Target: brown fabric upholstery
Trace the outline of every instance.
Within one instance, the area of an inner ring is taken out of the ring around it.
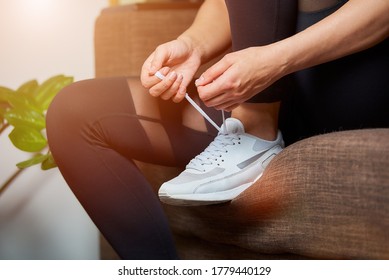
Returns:
[[[331,133],[304,140],[288,147],[271,162],[261,180],[232,202],[222,205],[199,207],[166,207],[174,230],[177,234],[196,237],[213,243],[228,244],[262,254],[290,254],[304,256],[308,258],[363,259],[389,258],[389,129],[377,129]]]
[[[129,76],[139,76],[143,64],[145,60],[159,44],[175,39],[184,30],[190,26],[194,19],[197,11],[202,1],[181,1],[183,0],[172,3],[144,3],[107,8],[102,11],[95,24],[95,63],[96,77]],[[199,72],[203,71],[212,63],[212,61],[200,68]]]
[[[105,9],[101,13],[96,22],[95,29],[95,51],[96,77],[119,76],[125,75],[130,76],[139,76],[141,68],[145,60],[159,44],[176,38],[184,28],[189,27],[193,20],[199,4],[182,3],[174,5],[163,3],[157,4],[149,4],[127,5]],[[174,24],[174,22],[179,22],[179,24]]]
[[[279,259],[302,258],[339,259],[389,259],[389,129],[374,129],[331,133],[306,139],[288,147],[271,162],[261,180],[232,202],[220,205],[197,207],[174,207],[164,205],[173,230],[181,257],[188,259]],[[137,76],[144,60],[157,45],[175,37],[191,23],[199,5],[179,6],[148,7],[140,5],[111,8],[104,10],[96,22],[95,38],[96,56],[96,77],[115,76]],[[175,168],[169,168],[138,163],[156,190],[162,182],[176,175],[180,171]]]

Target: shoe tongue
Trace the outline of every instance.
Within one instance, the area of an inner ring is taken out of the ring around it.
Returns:
[[[245,132],[244,127],[240,120],[239,120],[235,118],[227,118],[224,123],[221,127],[221,132],[225,134],[237,134],[237,133],[241,134]]]

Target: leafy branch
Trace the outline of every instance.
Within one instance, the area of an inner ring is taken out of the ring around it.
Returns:
[[[0,134],[4,133],[8,127],[13,127],[12,131],[8,135],[10,140],[14,146],[22,151],[33,153],[31,158],[17,164],[19,170],[7,180],[0,190],[0,194],[8,187],[21,171],[23,169],[35,165],[40,164],[42,170],[47,170],[56,167],[55,162],[50,152],[45,134],[46,126],[45,118],[47,110],[52,100],[61,89],[73,82],[73,78],[68,76],[58,75],[50,78],[40,84],[35,80],[28,81],[15,90],[0,86]]]

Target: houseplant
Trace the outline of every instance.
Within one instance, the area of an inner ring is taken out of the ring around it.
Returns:
[[[22,151],[27,152],[32,154],[31,158],[17,164],[18,169],[0,188],[0,195],[24,169],[33,165],[40,164],[42,169],[46,170],[57,166],[56,165],[48,148],[47,139],[45,135],[46,124],[45,118],[48,107],[55,96],[62,88],[73,82],[73,77],[62,75],[57,75],[48,79],[40,84],[35,80],[28,81],[15,90],[0,86],[0,135],[10,130],[6,129],[11,127],[12,129],[8,136],[13,145]]]

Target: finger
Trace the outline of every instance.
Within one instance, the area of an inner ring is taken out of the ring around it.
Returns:
[[[223,110],[227,112],[230,112],[239,106],[241,104],[235,103],[231,104],[227,103],[222,105],[221,105],[216,108],[217,107],[214,107],[218,110]]]
[[[227,59],[224,58],[209,68],[201,75],[199,79],[196,80],[196,86],[203,86],[207,85],[215,80],[223,74],[230,66],[230,64]]]
[[[212,107],[219,110],[224,108],[223,105],[224,104],[227,102],[226,99],[228,97],[227,93],[223,92],[224,93],[221,93],[217,96],[211,99],[202,102],[208,107]]]
[[[211,106],[208,107],[214,107],[217,110],[223,110],[229,112],[231,111],[240,105],[241,103],[240,101],[230,100],[231,101],[218,102],[214,102],[218,104],[217,105]],[[207,104],[206,103],[206,106],[209,106]]]
[[[149,75],[155,75],[155,74],[158,70],[162,68],[163,64],[164,66],[168,60],[169,56],[169,54],[166,47],[163,46],[165,45],[161,45],[157,47],[151,60],[150,63],[148,71],[149,71]]]
[[[143,87],[144,86],[145,88],[149,88],[149,82],[150,76],[149,72],[151,56],[152,58],[153,54],[151,54],[145,61],[142,66],[141,70],[140,79]]]
[[[173,72],[171,72],[162,80],[161,81],[158,77],[154,77],[159,80],[159,83],[158,83],[149,89],[149,92],[152,96],[157,97],[164,93],[165,92],[170,89],[176,80],[178,75],[177,74],[174,70]]]
[[[161,79],[160,79],[154,75],[151,75],[147,72],[142,78],[142,84],[145,88],[149,89],[161,82]],[[164,76],[168,74],[171,70],[169,67],[164,67],[158,71]]]
[[[218,105],[212,103],[219,99],[214,99],[220,96],[225,94],[225,92],[229,91],[229,89],[226,82],[223,81],[226,79],[220,78],[218,79],[213,81],[213,82],[203,86],[198,86],[197,88],[199,96],[202,101],[206,103],[211,101],[212,105],[210,106]]]
[[[183,74],[179,74],[176,81],[174,83],[169,91],[162,94],[161,97],[164,99],[169,99],[173,97],[173,102],[178,103],[182,101],[185,97],[186,93],[186,89],[189,82],[188,80],[184,78]],[[155,72],[155,76],[162,80],[165,79],[165,75],[164,75],[159,71]]]
[[[170,87],[170,88],[161,94],[160,96],[163,100],[167,100],[172,98],[172,97],[176,95],[183,80],[183,76],[182,74],[178,74],[176,79]]]
[[[178,103],[182,101],[185,97],[187,92],[186,89],[187,87],[183,84],[185,83],[181,83],[181,84],[176,95],[172,98],[173,102]]]
[[[226,111],[227,112],[231,112],[239,106],[241,104],[234,104],[236,105],[229,106],[223,109],[220,109]]]

